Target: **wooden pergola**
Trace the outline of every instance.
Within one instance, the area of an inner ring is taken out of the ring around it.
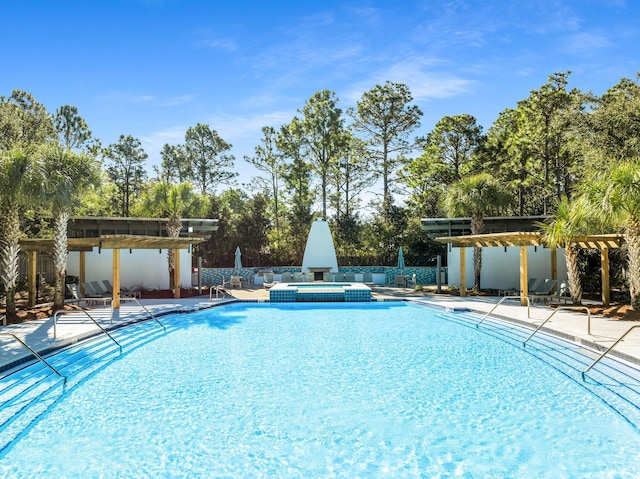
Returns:
[[[81,283],[85,281],[85,253],[96,248],[113,250],[112,279],[113,288],[112,299],[112,308],[119,308],[120,304],[120,249],[172,249],[175,253],[175,268],[173,272],[174,298],[180,298],[180,262],[179,250],[188,248],[192,245],[204,242],[208,238],[198,237],[175,237],[117,234],[115,235],[104,235],[99,237],[67,238],[67,252],[80,252],[80,258],[79,262],[80,272],[79,278]],[[34,306],[36,295],[36,263],[37,253],[47,252],[51,253],[53,249],[53,239],[24,239],[20,241],[21,251],[26,252],[28,256],[28,266],[27,271],[29,298],[29,305]]]
[[[528,296],[528,268],[527,247],[532,246],[549,247],[545,244],[543,232],[505,232],[487,234],[441,237],[434,239],[442,243],[449,244],[453,247],[460,248],[460,296],[466,296],[466,247],[520,247],[520,290],[523,296]],[[619,248],[624,240],[623,235],[613,234],[606,235],[594,235],[576,236],[572,238],[570,243],[581,248],[599,249],[601,253],[602,300],[606,306],[610,301],[609,254],[609,249]],[[551,278],[557,280],[557,253],[555,247],[551,247]],[[522,298],[521,303],[526,305],[526,300]]]

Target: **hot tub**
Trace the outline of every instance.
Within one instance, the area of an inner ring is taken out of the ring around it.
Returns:
[[[274,285],[270,290],[270,302],[275,302],[279,303],[288,302],[371,302],[371,290],[367,285],[360,283],[319,283],[279,283]]]

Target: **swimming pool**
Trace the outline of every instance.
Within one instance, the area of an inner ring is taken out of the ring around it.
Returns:
[[[1,477],[412,477],[548,477],[638,477],[640,473],[640,435],[631,418],[622,417],[568,375],[504,340],[463,325],[465,315],[450,315],[420,306],[399,303],[349,304],[237,304],[191,314],[162,318],[171,331],[115,360],[61,397],[0,458]]]

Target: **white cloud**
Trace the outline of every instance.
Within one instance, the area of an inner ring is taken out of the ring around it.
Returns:
[[[440,71],[440,66],[447,63],[441,60],[430,58],[415,57],[395,63],[388,68],[377,73],[364,82],[357,83],[351,91],[345,94],[345,100],[354,103],[359,100],[364,92],[369,90],[377,84],[383,85],[387,80],[396,83],[403,83],[407,85],[416,101],[437,98],[453,97],[471,91],[475,81],[460,77],[453,73]]]
[[[571,35],[567,37],[563,49],[569,53],[574,54],[588,54],[592,53],[596,50],[605,49],[611,46],[612,42],[607,36],[603,34],[583,32]]]

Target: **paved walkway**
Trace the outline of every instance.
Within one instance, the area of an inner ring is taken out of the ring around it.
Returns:
[[[14,334],[37,352],[44,354],[54,349],[71,344],[99,332],[98,327],[80,312],[70,315],[64,315],[54,328],[53,317],[0,328],[0,370],[5,370],[0,375],[7,374],[11,367],[31,355],[18,342],[2,333]],[[235,300],[268,301],[268,291],[262,288],[228,290],[232,297],[209,300],[209,295],[194,298],[155,300],[143,300],[139,303],[123,302],[118,318],[112,318],[110,309],[97,307],[89,312],[101,326],[107,328],[148,316],[145,308],[156,314],[177,311],[188,311],[208,307],[215,303],[227,302]],[[587,331],[587,313],[583,310],[561,310],[545,326],[556,334],[589,347],[603,349],[609,346],[632,326],[640,323],[609,319],[599,316],[591,316],[590,335]],[[462,298],[445,294],[417,292],[410,288],[376,287],[372,288],[375,300],[396,300],[413,299],[437,304],[447,308],[467,308],[483,314],[489,312],[500,298],[496,297],[470,297]],[[529,308],[521,306],[517,300],[502,303],[493,314],[535,327],[553,313],[554,309],[543,305],[533,305]],[[614,349],[617,356],[640,365],[640,327]]]

